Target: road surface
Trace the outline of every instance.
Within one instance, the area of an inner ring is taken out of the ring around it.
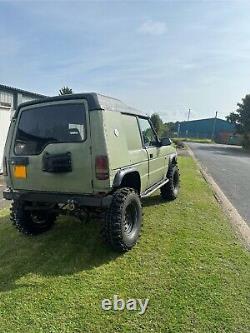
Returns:
[[[240,147],[226,145],[212,144],[208,144],[188,143],[188,144],[203,167],[214,179],[224,193],[248,224],[250,227],[250,154],[245,153]]]
[[[9,202],[4,200],[3,199],[3,195],[4,185],[3,180],[0,174],[0,209],[1,209],[8,206],[9,204]]]

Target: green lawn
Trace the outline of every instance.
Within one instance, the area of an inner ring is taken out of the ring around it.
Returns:
[[[99,234],[100,222],[91,222],[86,225],[72,219],[61,219],[51,232],[34,238],[28,238],[16,232],[8,221],[8,210],[0,211],[0,332],[34,332],[108,332],[153,332],[157,333],[194,332],[207,333],[221,332],[250,333],[250,255],[235,237],[227,220],[223,215],[208,186],[201,177],[191,157],[181,157],[182,189],[180,198],[174,202],[162,203],[158,194],[144,201],[144,229],[139,244],[130,252],[123,255],[114,254],[103,245]],[[102,311],[101,300],[105,298],[112,298],[116,294],[126,299],[131,298],[150,298],[148,309],[143,316],[134,311]]]

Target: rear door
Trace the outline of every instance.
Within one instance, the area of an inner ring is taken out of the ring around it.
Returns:
[[[12,144],[10,160],[12,165],[11,170],[14,189],[19,189],[41,191],[72,193],[92,193],[92,169],[90,151],[90,141],[88,108],[86,100],[65,100],[65,101],[35,104],[21,109],[17,120],[17,124]]]
[[[149,187],[159,182],[166,177],[166,158],[167,154],[166,147],[161,147],[158,142],[157,137],[148,119],[146,118],[139,117],[139,124],[141,132],[142,138],[143,143],[146,150],[147,150],[149,163]]]

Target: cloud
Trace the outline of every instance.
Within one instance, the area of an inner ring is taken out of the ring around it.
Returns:
[[[167,27],[165,22],[149,20],[147,20],[138,28],[138,32],[143,34],[154,35],[162,35],[166,33],[167,31]]]

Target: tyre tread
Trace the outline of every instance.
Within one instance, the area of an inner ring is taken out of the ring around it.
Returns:
[[[113,199],[111,205],[106,214],[105,222],[104,226],[103,231],[104,240],[110,245],[111,245],[113,249],[117,250],[120,252],[124,252],[129,251],[132,247],[129,246],[124,242],[122,234],[122,223],[123,223],[122,219],[123,217],[121,212],[124,204],[127,199],[128,195],[132,194],[136,194],[135,190],[131,188],[121,188],[116,191],[113,195]],[[140,210],[141,208],[141,202],[140,204]],[[140,203],[140,198],[139,201]]]

